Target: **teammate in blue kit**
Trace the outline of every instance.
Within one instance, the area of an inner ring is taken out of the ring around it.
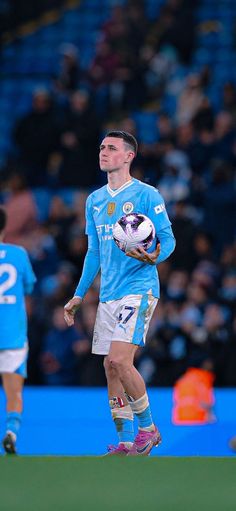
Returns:
[[[0,347],[0,371],[3,386],[6,397],[7,416],[6,419],[6,432],[2,444],[6,453],[11,454],[16,454],[16,441],[21,422],[22,410],[23,406],[22,401],[22,394],[24,379],[26,376],[26,366],[28,349],[27,340],[27,320],[25,306],[25,295],[31,293],[36,280],[27,254],[24,248],[11,244],[3,243],[4,230],[6,225],[7,217],[4,209],[0,207],[0,322],[1,326]]]
[[[100,169],[108,175],[108,184],[95,191],[88,197],[86,205],[86,232],[88,236],[88,248],[81,277],[74,296],[65,306],[65,319],[69,327],[74,323],[74,316],[91,284],[101,268],[101,277],[100,298],[94,330],[92,353],[104,355],[104,364],[108,387],[109,402],[112,416],[118,433],[118,445],[110,448],[108,454],[119,455],[148,455],[154,445],[158,445],[162,438],[153,421],[145,384],[142,377],[134,366],[134,356],[138,347],[144,345],[149,324],[160,294],[157,265],[168,257],[174,249],[175,241],[163,199],[157,189],[130,176],[130,166],[137,152],[137,141],[131,134],[120,131],[111,131],[105,135],[100,147]],[[146,214],[155,225],[156,237],[150,250],[146,251],[141,247],[124,254],[116,245],[112,236],[113,225],[122,215],[133,212]],[[138,422],[138,434],[134,437],[133,419],[136,415]]]

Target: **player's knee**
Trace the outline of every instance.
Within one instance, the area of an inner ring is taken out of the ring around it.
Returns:
[[[103,365],[106,372],[110,369],[110,363],[109,358],[107,355],[105,358],[104,356]]]
[[[104,358],[103,366],[104,366],[106,377],[110,380],[116,373],[114,367],[112,367],[111,361],[109,357],[110,356],[108,356]]]
[[[121,355],[117,355],[113,356],[109,355],[104,359],[104,364],[105,372],[107,377],[112,378],[113,375],[116,376],[122,364],[123,357],[119,356]]]
[[[117,354],[111,357],[110,358],[110,366],[119,374],[125,370],[128,366],[128,364],[127,359],[122,355],[124,354]]]

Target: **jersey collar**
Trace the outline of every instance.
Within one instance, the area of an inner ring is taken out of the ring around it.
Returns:
[[[132,185],[134,182],[133,178],[132,180],[129,181],[123,184],[122,186],[115,190],[112,190],[108,184],[107,185],[107,190],[109,194],[113,197],[117,195],[125,189]]]

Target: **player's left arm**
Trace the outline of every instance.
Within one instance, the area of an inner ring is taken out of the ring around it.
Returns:
[[[158,264],[162,262],[168,258],[174,250],[176,245],[176,242],[171,226],[169,226],[164,229],[158,232],[158,238],[160,246],[160,250],[157,256],[156,264]]]
[[[157,189],[150,187],[145,209],[145,213],[152,221],[155,227],[156,233],[156,245],[155,249],[149,252],[145,251],[141,246],[134,250],[127,252],[126,255],[137,259],[148,264],[154,265],[158,264],[168,258],[175,248],[175,238],[171,227],[171,223],[167,214],[163,197],[160,194]]]
[[[175,240],[171,226],[170,226],[158,232],[158,238],[156,238],[156,247],[154,251],[150,252],[145,251],[145,249],[141,246],[133,250],[126,253],[127,256],[135,258],[139,260],[148,264],[154,265],[158,264],[168,258],[174,250],[175,246]]]

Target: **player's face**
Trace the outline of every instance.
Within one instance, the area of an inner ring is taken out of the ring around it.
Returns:
[[[100,146],[99,162],[101,170],[105,172],[112,172],[117,171],[124,168],[127,163],[130,164],[134,156],[134,154],[127,146],[122,139],[117,138],[113,137],[105,137]]]

